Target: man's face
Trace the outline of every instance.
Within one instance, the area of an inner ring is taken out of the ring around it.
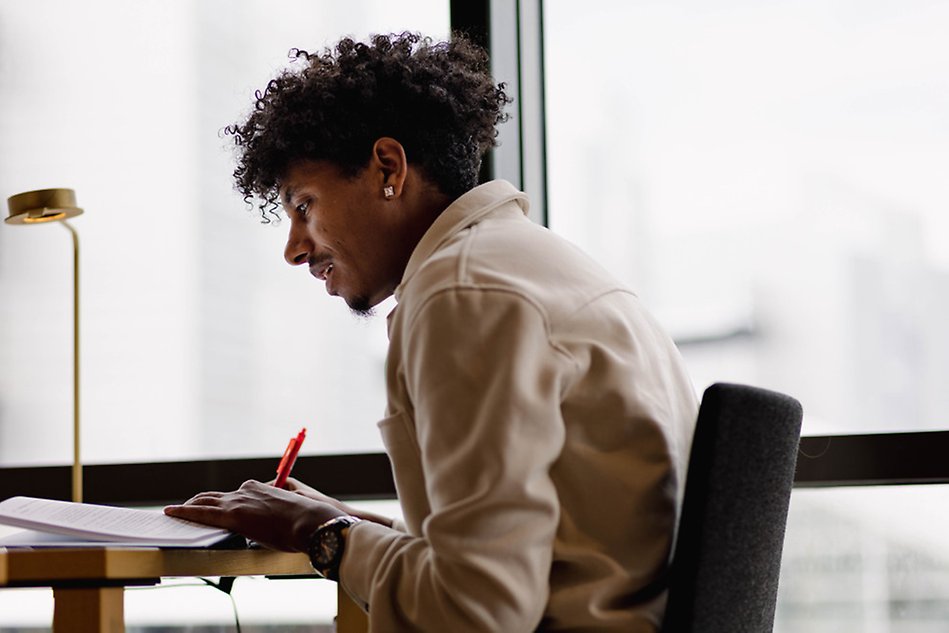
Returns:
[[[398,219],[393,207],[386,204],[377,176],[369,167],[350,179],[331,164],[323,161],[301,161],[292,164],[281,182],[280,199],[291,223],[285,254],[286,261],[292,265],[308,264],[312,276],[325,281],[328,294],[342,297],[353,311],[366,314],[373,306],[390,296],[401,278],[405,263],[397,238],[393,239],[392,222]]]

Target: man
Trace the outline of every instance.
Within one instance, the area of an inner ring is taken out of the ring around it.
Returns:
[[[368,612],[373,631],[655,631],[665,603],[662,580],[672,546],[697,404],[677,350],[631,293],[576,248],[526,218],[527,198],[503,180],[476,186],[481,156],[493,145],[508,97],[489,77],[485,53],[461,37],[439,44],[405,34],[375,37],[368,45],[346,39],[321,56],[297,51],[304,68],[285,72],[269,84],[246,123],[229,128],[241,153],[235,177],[245,198],[259,197],[265,219],[279,201],[291,221],[285,256],[291,265],[303,265],[356,312],[366,311],[393,294],[398,305],[389,317],[390,346],[386,370],[388,412],[379,425],[392,465],[405,523],[361,512],[293,480],[289,491],[250,481],[236,491],[202,493],[167,514],[232,529],[273,548],[308,552],[318,572],[339,582]],[[321,367],[300,363],[318,381]]]

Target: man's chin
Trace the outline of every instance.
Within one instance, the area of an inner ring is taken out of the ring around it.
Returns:
[[[354,316],[361,318],[372,318],[375,314],[374,307],[368,297],[360,296],[344,298]]]

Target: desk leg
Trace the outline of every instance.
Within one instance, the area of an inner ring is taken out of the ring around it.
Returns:
[[[336,633],[366,633],[368,630],[368,618],[365,612],[354,602],[340,585],[338,585],[338,601],[336,627]]]
[[[124,633],[124,587],[107,587],[105,588],[54,588],[54,602],[53,633]]]

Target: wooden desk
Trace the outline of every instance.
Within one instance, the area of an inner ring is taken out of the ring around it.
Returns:
[[[124,586],[156,584],[162,577],[273,575],[312,575],[313,571],[305,554],[264,550],[245,550],[118,548],[103,547],[67,549],[0,549],[0,587],[52,587],[54,595],[53,633],[124,633]],[[341,591],[337,628],[340,633],[352,633],[366,630],[365,616]]]

